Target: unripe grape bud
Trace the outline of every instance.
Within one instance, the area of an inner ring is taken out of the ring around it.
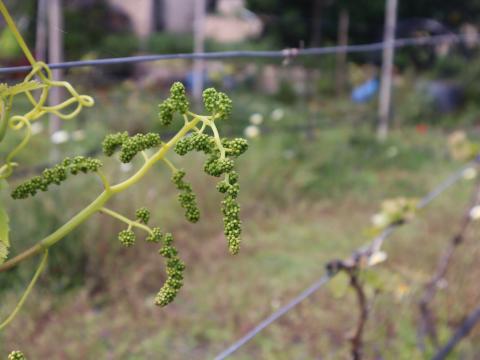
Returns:
[[[116,150],[122,146],[124,142],[128,139],[128,132],[121,132],[114,134],[110,134],[105,137],[102,143],[102,147],[103,151],[106,156],[112,156]]]
[[[183,262],[178,257],[178,252],[173,246],[173,237],[171,233],[167,233],[164,237],[164,245],[160,250],[160,254],[167,259],[167,279],[155,298],[155,304],[159,306],[165,306],[173,301],[183,284],[183,273],[185,266]]]
[[[136,210],[136,219],[145,224],[147,224],[150,218],[151,214],[149,210],[145,207],[143,207],[141,208]]]
[[[54,167],[45,169],[41,175],[32,177],[32,178],[17,186],[11,194],[12,198],[17,199],[24,199],[30,196],[36,195],[38,191],[47,191],[49,186],[53,184],[59,185],[67,179],[68,172],[73,175],[75,175],[80,172],[84,173],[95,172],[103,165],[100,160],[82,156],[78,156],[73,159],[69,158],[64,159],[61,163],[54,166]]]
[[[152,232],[146,239],[147,242],[153,242],[157,243],[161,241],[164,237],[164,236],[161,231],[160,228],[157,227],[152,229]]]
[[[20,351],[16,350],[18,351],[12,351],[8,356],[8,360],[26,360],[26,358],[24,354]]]
[[[173,115],[175,111],[175,105],[171,98],[169,98],[159,105],[159,111],[158,116],[160,121],[162,125],[166,126],[170,125],[173,120]]]
[[[225,139],[222,140],[222,144],[226,149],[226,155],[228,156],[237,157],[243,154],[248,148],[248,141],[242,138],[236,138],[231,140]]]
[[[130,247],[134,245],[135,243],[135,236],[134,231],[126,229],[128,230],[123,230],[118,234],[118,238],[121,243],[126,247]]]
[[[175,185],[181,192],[178,197],[180,205],[185,209],[185,216],[187,220],[193,223],[197,222],[200,217],[200,212],[197,205],[196,201],[196,197],[192,189],[191,185],[187,183],[183,180],[185,173],[183,170],[177,170],[172,176],[172,181]]]
[[[232,108],[232,102],[230,98],[225,94],[221,92],[217,92],[214,88],[209,88],[203,91],[203,99],[204,105],[207,111],[213,115],[215,115],[221,119],[226,119],[230,115]]]
[[[179,82],[175,82],[172,86],[170,90],[171,96],[170,98],[175,109],[177,111],[182,114],[186,113],[188,111],[189,105],[188,98],[187,100],[185,88],[183,84]]]
[[[147,149],[155,147],[161,144],[161,140],[159,135],[155,133],[149,133],[145,134],[137,134],[131,137],[124,141],[121,151],[120,156],[120,161],[124,163],[130,162],[138,153]]]

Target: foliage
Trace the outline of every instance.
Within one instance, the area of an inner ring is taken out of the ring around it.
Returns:
[[[113,34],[110,34],[104,37],[100,43],[96,52],[101,57],[125,57],[133,55],[139,50],[139,40],[134,34],[128,33],[117,33]]]
[[[417,211],[418,200],[410,198],[398,197],[396,198],[384,200],[381,205],[381,210],[372,217],[372,222],[375,230],[380,231],[392,225],[400,224],[413,219]]]
[[[315,23],[319,23],[321,27],[321,38],[323,44],[335,42],[337,38],[339,15],[340,9],[347,9],[350,17],[349,43],[365,43],[378,41],[382,38],[385,7],[385,2],[377,0],[366,3],[350,0],[335,1],[315,0],[305,0],[283,3],[281,7],[276,0],[247,0],[247,8],[260,15],[266,21],[266,33],[276,40],[279,46],[298,47],[300,40],[311,45]],[[405,0],[398,3],[398,12],[399,22],[403,19],[430,18],[442,22],[451,28],[457,28],[465,22],[479,22],[480,1],[459,2],[443,1],[421,1]],[[321,10],[316,16],[314,10],[315,6],[319,6]]]
[[[193,36],[189,33],[181,33],[155,32],[148,37],[146,44],[146,50],[150,53],[154,54],[191,53],[193,50]],[[211,39],[206,39],[205,44],[205,51],[211,52],[222,51],[232,51],[240,49],[245,50],[271,50],[275,45],[269,37],[266,37],[255,41],[249,40],[231,43],[220,43]],[[268,60],[257,59],[260,63]]]
[[[191,34],[173,34],[161,32],[157,32],[149,36],[147,40],[146,46],[146,50],[150,53],[158,54],[175,53],[187,53],[192,52],[193,46],[193,38]]]
[[[296,102],[298,97],[294,89],[291,84],[287,81],[286,80],[282,80],[279,85],[279,88],[275,95],[276,100],[277,100],[285,104],[290,104],[290,105]]]
[[[98,53],[101,56],[107,57],[131,55],[138,47],[138,42],[128,21],[124,19],[122,15],[112,9],[105,0],[99,0],[86,5],[78,4],[65,4],[64,19],[64,32],[65,54],[68,59],[76,60],[92,52]],[[122,47],[122,38],[125,40]]]
[[[456,160],[465,161],[470,161],[474,159],[479,155],[480,151],[480,144],[476,141],[469,140],[466,135],[464,131],[455,131],[449,135],[448,140],[448,146],[451,157]]]

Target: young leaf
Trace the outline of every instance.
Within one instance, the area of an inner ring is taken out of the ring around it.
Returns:
[[[339,272],[334,278],[333,277],[327,286],[332,296],[336,299],[340,299],[346,295],[350,286],[350,279],[348,275],[342,271],[343,272]]]

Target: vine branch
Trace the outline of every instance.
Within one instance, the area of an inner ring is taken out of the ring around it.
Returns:
[[[449,340],[446,345],[442,347],[432,359],[433,360],[441,360],[445,359],[458,343],[469,334],[474,327],[480,320],[480,305],[468,316]]]
[[[439,344],[435,321],[435,317],[431,308],[431,304],[438,290],[440,281],[445,278],[453,258],[454,254],[459,246],[464,242],[465,235],[472,221],[471,210],[480,203],[480,179],[475,185],[470,204],[464,214],[459,228],[457,232],[451,239],[443,253],[439,259],[435,273],[430,280],[425,286],[423,294],[419,302],[420,317],[419,344],[421,350],[425,350],[424,338],[428,336],[433,345],[438,348]]]
[[[353,360],[361,360],[363,355],[363,334],[365,325],[368,318],[368,309],[366,296],[362,285],[358,277],[358,273],[355,271],[349,271],[348,273],[350,277],[350,285],[355,292],[358,304],[359,311],[359,315],[356,328],[354,334],[351,339],[351,354]]]

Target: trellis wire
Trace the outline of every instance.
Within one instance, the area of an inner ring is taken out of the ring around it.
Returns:
[[[392,43],[380,42],[367,44],[339,46],[304,48],[299,49],[295,48],[279,50],[263,51],[252,51],[246,50],[197,53],[161,54],[146,55],[123,57],[73,61],[49,64],[50,69],[65,69],[81,67],[91,67],[148,62],[178,59],[186,59],[190,60],[199,59],[208,60],[242,58],[292,58],[302,56],[309,56],[333,54],[341,52],[351,53],[379,51],[388,46],[393,46],[397,48],[409,46],[419,46],[434,45],[446,41],[458,42],[469,41],[479,41],[466,34],[453,34],[397,39]],[[0,74],[26,72],[31,70],[31,66],[17,66],[0,68]]]
[[[317,281],[287,304],[276,311],[271,315],[260,323],[236,342],[216,356],[214,360],[223,360],[235,352],[252,339],[268,326],[277,320],[295,307],[301,302],[317,291],[336,275],[326,273]],[[458,170],[453,173],[421,199],[417,207],[420,209],[425,207],[438,197],[444,192],[464,177],[465,171],[475,165],[480,163],[480,156],[477,156],[476,159],[468,163]],[[378,236],[367,244],[359,248],[355,253],[361,253],[368,249],[379,250],[384,241],[402,224],[396,224],[388,227]]]
[[[307,298],[318,290],[323,286],[330,280],[330,276],[327,273],[318,280],[308,288],[282,308],[272,314],[267,318],[258,324],[255,328],[250,331],[243,337],[227,349],[215,357],[215,360],[219,360],[224,359],[240,348],[254,337],[265,328],[269,325],[277,320],[299,304],[301,302]]]

